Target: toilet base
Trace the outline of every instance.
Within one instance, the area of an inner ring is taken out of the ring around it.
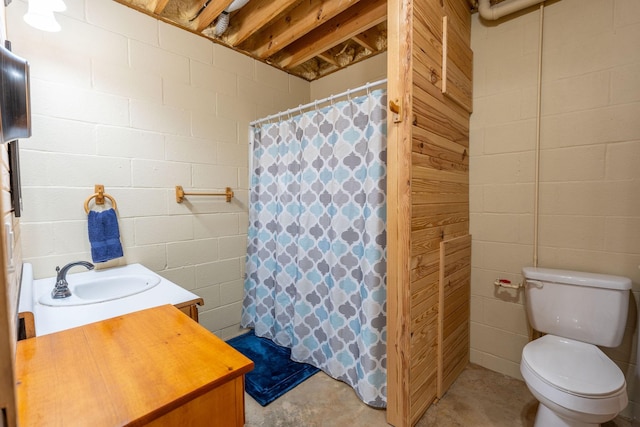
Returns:
[[[563,418],[540,402],[538,408],[536,415],[534,427],[599,427],[602,425],[598,423],[587,423],[576,420],[571,420]]]

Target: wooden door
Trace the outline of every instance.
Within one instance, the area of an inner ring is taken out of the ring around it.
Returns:
[[[388,5],[388,278],[387,286],[388,300],[388,398],[387,421],[394,426],[409,426],[415,424],[438,395],[439,360],[445,350],[440,343],[440,242],[468,235],[469,224],[468,157],[471,97],[470,6],[468,0],[389,0]],[[444,383],[448,384],[453,380],[449,375]]]

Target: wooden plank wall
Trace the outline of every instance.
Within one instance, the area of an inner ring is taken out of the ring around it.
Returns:
[[[440,399],[464,369],[469,361],[470,347],[469,343],[470,335],[470,283],[471,261],[471,236],[468,235],[440,242],[439,317],[439,344],[438,377],[438,389],[437,395]]]
[[[388,130],[389,169],[388,196],[388,357],[389,375],[387,421],[396,426],[414,426],[438,395],[439,348],[440,242],[469,235],[469,190],[468,171],[469,121],[471,93],[470,8],[467,0],[389,0],[388,86],[389,100],[398,103],[398,114],[390,114]],[[448,92],[443,94],[443,67],[447,63],[453,70],[448,79]],[[444,24],[446,16],[447,40],[453,40],[450,51],[443,60]]]

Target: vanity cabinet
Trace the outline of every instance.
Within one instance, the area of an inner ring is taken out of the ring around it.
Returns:
[[[140,426],[244,426],[244,375],[253,368],[253,362],[195,322],[174,306],[165,305],[18,342],[16,356],[16,374],[18,417],[21,426]]]
[[[33,313],[28,311],[20,312],[18,316],[18,339],[32,338],[36,336],[35,319]],[[202,305],[205,303],[201,297],[197,299],[174,305],[177,308],[191,318],[196,322],[199,322],[198,305]]]
[[[199,305],[203,305],[204,303],[203,298],[198,298],[200,299],[190,301],[183,303],[179,304],[175,304],[175,307],[182,311],[184,313],[191,318],[196,322],[199,322],[198,308],[196,307]]]

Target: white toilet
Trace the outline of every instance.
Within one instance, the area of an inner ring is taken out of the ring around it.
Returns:
[[[572,271],[527,267],[522,269],[525,281],[526,309],[531,326],[536,330],[548,334],[527,344],[523,350],[520,369],[528,388],[540,403],[536,414],[535,427],[578,427],[597,426],[614,418],[628,403],[625,378],[621,370],[596,346],[615,347],[621,343],[626,323],[631,282],[628,278]]]

